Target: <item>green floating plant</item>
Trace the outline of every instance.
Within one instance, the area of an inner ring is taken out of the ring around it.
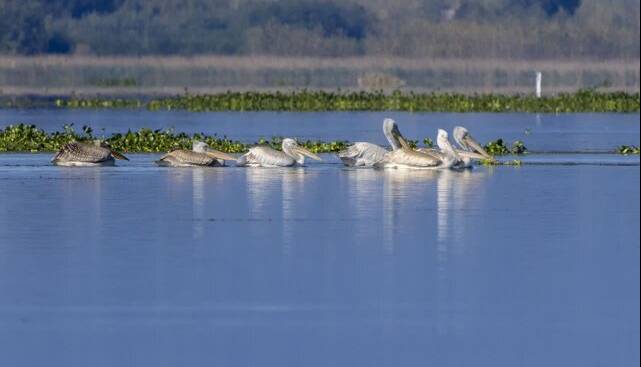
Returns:
[[[499,138],[486,144],[484,148],[490,154],[496,156],[507,155],[511,154],[516,155],[522,155],[527,153],[527,149],[522,141],[518,140],[512,143],[513,144],[509,147],[504,143],[503,139]]]
[[[625,155],[636,155],[640,154],[640,148],[636,146],[635,146],[622,145],[617,148],[617,153]]]
[[[509,95],[486,94],[426,93],[402,92],[385,93],[381,91],[371,92],[338,92],[299,90],[290,92],[230,92],[198,95],[186,94],[174,97],[154,99],[147,102],[135,99],[57,99],[54,104],[61,108],[134,108],[145,107],[150,110],[185,110],[197,112],[204,111],[407,111],[436,112],[526,112],[549,113],[576,112],[640,112],[640,100],[639,93],[612,92],[600,92],[593,90],[584,90],[574,93],[566,93],[538,98],[531,94]]]

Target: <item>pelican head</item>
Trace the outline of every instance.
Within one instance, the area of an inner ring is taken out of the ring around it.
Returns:
[[[475,152],[479,154],[484,158],[489,159],[494,158],[474,139],[466,128],[460,126],[456,126],[453,131],[453,136],[454,140],[461,148],[463,150],[471,152]]]
[[[389,143],[394,150],[400,149],[401,147],[405,147],[409,146],[404,138],[400,132],[397,125],[393,119],[389,118],[385,118],[383,124],[383,131]]]
[[[442,129],[438,129],[437,134],[437,146],[442,150],[447,150],[452,149],[451,143],[449,141],[449,137],[448,133],[444,130]]]
[[[219,160],[236,160],[236,158],[230,155],[210,148],[205,142],[201,141],[194,141],[192,145],[192,151],[199,153],[203,153]]]
[[[294,139],[289,138],[285,138],[282,142],[282,148],[283,152],[294,159],[300,165],[304,164],[305,156],[306,156],[315,160],[319,161],[323,160],[319,156],[313,153],[305,148],[300,146]]]
[[[449,136],[447,132],[442,129],[438,129],[437,136],[437,145],[441,151],[445,154],[447,160],[454,162],[459,161],[460,158],[454,149],[449,140]]]

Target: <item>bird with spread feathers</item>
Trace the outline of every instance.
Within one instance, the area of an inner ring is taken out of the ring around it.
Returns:
[[[320,157],[301,146],[294,140],[290,138],[285,138],[282,142],[282,152],[265,145],[256,146],[249,149],[249,152],[238,158],[236,165],[244,167],[288,167],[298,165],[304,165],[305,156],[319,161],[323,160]]]
[[[75,141],[64,145],[51,160],[54,165],[63,166],[85,166],[89,167],[102,166],[113,166],[115,163],[115,159],[128,160],[125,156],[111,149],[110,145],[105,141],[95,140],[91,142],[79,142]]]
[[[447,132],[439,128],[437,138],[437,143],[441,150],[417,150],[412,148],[401,135],[397,137],[402,147],[388,152],[383,160],[375,164],[374,167],[379,168],[397,168],[420,169],[445,169],[454,168],[461,160],[449,141]]]
[[[450,144],[446,133],[436,140],[438,148],[411,148],[400,132],[394,120],[386,118],[383,123],[383,132],[392,148],[391,152],[378,145],[366,142],[358,142],[351,145],[346,149],[338,153],[338,157],[346,166],[357,167],[381,167],[386,165],[384,160],[395,154],[400,161],[400,155],[408,155],[402,159],[408,161],[420,160],[418,156],[427,161],[421,163],[433,167],[438,167],[447,159],[454,159],[453,168],[463,168],[470,167],[473,159],[494,159],[472,137],[467,129],[457,126],[453,132],[455,141],[461,149],[455,149]],[[448,148],[452,148],[456,155],[452,155]],[[398,149],[402,151],[391,154]],[[415,151],[424,155],[411,153]]]
[[[340,151],[337,155],[344,165],[352,167],[371,167],[375,164],[383,160],[385,156],[389,151],[385,148],[375,144],[367,142],[356,142],[348,147],[344,150]],[[397,137],[402,137],[397,125],[394,120],[387,118],[383,122],[383,132],[393,150],[399,149],[401,146]]]
[[[224,166],[226,160],[236,160],[236,158],[230,155],[210,148],[205,142],[199,141],[195,141],[192,146],[192,150],[179,149],[171,151],[163,156],[157,161],[155,163],[160,166],[175,167],[195,167],[218,166]]]

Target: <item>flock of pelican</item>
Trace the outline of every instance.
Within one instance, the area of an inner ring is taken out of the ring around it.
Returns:
[[[456,126],[453,131],[453,138],[459,148],[453,146],[446,131],[439,128],[437,136],[437,148],[413,148],[401,134],[394,120],[388,118],[383,121],[383,132],[389,143],[390,149],[366,142],[358,142],[351,145],[346,149],[338,153],[338,158],[347,166],[358,167],[427,169],[457,169],[470,167],[473,160],[493,159],[470,134],[466,128]],[[169,152],[155,162],[158,166],[183,167],[224,166],[226,161],[236,161],[236,166],[247,167],[287,167],[304,165],[306,157],[320,161],[320,157],[301,146],[293,139],[287,138],[282,140],[282,151],[263,145],[252,147],[247,153],[237,157],[212,149],[205,143],[201,141],[194,142],[191,150],[180,149]],[[107,142],[97,140],[90,143],[74,142],[64,145],[51,161],[54,165],[65,166],[113,166],[116,159],[128,160],[128,158],[112,149]]]

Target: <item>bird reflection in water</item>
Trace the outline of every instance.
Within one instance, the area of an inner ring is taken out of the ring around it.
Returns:
[[[386,254],[393,254],[395,249],[395,244],[398,231],[400,225],[398,216],[402,205],[408,204],[413,197],[421,196],[421,192],[429,189],[440,172],[436,171],[423,171],[399,169],[387,170],[382,172],[384,176],[383,215],[384,240],[383,244]]]
[[[192,175],[192,202],[193,218],[199,218],[201,219],[205,217],[204,208],[205,205],[204,180],[205,171],[201,168],[195,168],[190,170]],[[199,239],[203,238],[204,230],[204,220],[193,220],[193,239]]]
[[[289,168],[285,169],[273,168],[268,169],[250,168],[246,170],[248,202],[251,209],[251,219],[257,221],[273,221],[278,214],[273,211],[269,201],[277,200],[280,194],[281,206],[280,220],[282,227],[282,251],[284,255],[290,255],[294,241],[295,222],[299,219],[296,201],[298,197],[303,197],[305,182],[309,177],[311,173],[306,173],[304,168]]]
[[[460,304],[465,307],[459,300],[455,299],[457,296],[453,287],[450,275],[453,270],[450,264],[451,257],[465,256],[466,236],[466,214],[473,210],[474,200],[482,199],[484,190],[481,189],[486,180],[486,172],[473,170],[464,170],[459,172],[453,171],[446,171],[440,172],[437,182],[436,192],[437,232],[436,250],[437,272],[437,291],[436,314],[437,329],[440,334],[446,334],[452,331],[460,331],[466,326],[461,323],[462,318],[456,316],[449,306],[441,307],[443,305]]]
[[[382,198],[380,194],[381,190],[383,172],[379,170],[367,169],[346,169],[344,170],[348,185],[346,194],[350,210],[350,217],[359,219],[353,222],[354,245],[358,246],[370,242],[372,238],[377,238],[381,234],[373,232],[382,230],[379,226],[373,226],[372,222],[378,218],[379,213],[371,209],[382,207],[381,202]]]
[[[291,255],[292,247],[295,243],[294,232],[295,227],[294,223],[299,217],[297,210],[296,198],[303,196],[305,180],[307,176],[304,168],[292,168],[294,169],[283,170],[281,178],[282,206],[282,234],[283,238],[282,249],[283,255],[287,256]]]

